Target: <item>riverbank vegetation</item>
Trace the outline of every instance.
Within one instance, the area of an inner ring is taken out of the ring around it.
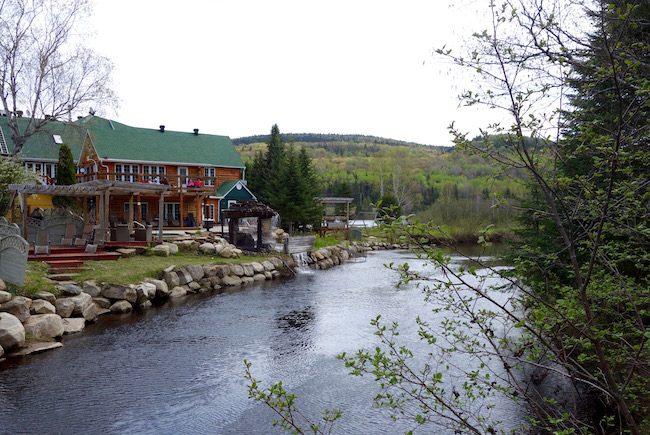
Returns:
[[[450,129],[459,150],[478,156],[505,173],[514,170],[522,175],[519,240],[513,252],[513,269],[493,268],[479,262],[472,266],[460,266],[441,250],[433,249],[421,235],[439,230],[435,222],[407,226],[399,218],[387,226],[398,237],[418,246],[416,251],[444,273],[444,280],[410,268],[408,264],[390,266],[402,275],[402,284],[418,283],[434,315],[416,318],[419,339],[429,346],[430,358],[422,365],[400,342],[400,325],[377,317],[371,321],[379,342],[352,355],[339,355],[352,375],[370,376],[377,381],[376,405],[388,409],[397,418],[410,418],[415,426],[441,427],[460,433],[498,433],[513,430],[517,433],[592,434],[650,433],[650,281],[650,179],[650,68],[646,61],[650,46],[650,6],[644,1],[539,2],[524,0],[490,5],[491,26],[475,33],[466,53],[440,48],[437,55],[480,76],[481,85],[462,94],[464,104],[506,111],[513,123],[487,126],[483,138],[471,140],[452,125]],[[290,431],[305,423],[316,433],[330,429],[330,420],[292,420],[298,413],[295,398],[278,384],[262,389],[246,365],[251,397],[273,407]],[[515,428],[492,415],[489,410],[508,401],[526,403],[530,417]],[[466,355],[467,365],[450,367],[444,355]],[[491,275],[507,281],[508,285],[491,286]],[[489,244],[489,226],[478,240]]]
[[[341,196],[354,198],[352,206],[353,215],[361,219],[371,219],[375,217],[375,205],[381,200],[393,199],[404,214],[413,214],[420,220],[432,221],[446,228],[446,233],[462,240],[476,239],[478,234],[476,228],[492,224],[498,232],[512,236],[515,222],[515,213],[514,209],[526,192],[522,172],[516,169],[505,170],[496,166],[483,157],[460,148],[424,146],[379,138],[361,136],[313,135],[297,135],[287,134],[282,137],[287,143],[305,150],[313,162],[313,167],[319,180],[321,196]],[[251,164],[255,157],[266,150],[267,143],[250,143],[250,138],[242,138],[235,141],[243,158]],[[502,144],[504,137],[494,137],[495,143]]]

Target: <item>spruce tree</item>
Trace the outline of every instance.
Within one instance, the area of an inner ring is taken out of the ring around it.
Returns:
[[[62,144],[59,150],[59,155],[57,164],[56,183],[58,185],[69,185],[76,184],[77,180],[76,175],[76,168],[70,148],[66,144]],[[57,196],[53,198],[53,204],[59,207],[72,207],[75,203],[71,197],[65,197]]]

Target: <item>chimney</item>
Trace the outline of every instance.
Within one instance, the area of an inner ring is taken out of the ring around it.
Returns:
[[[159,131],[162,133],[164,133],[165,129],[165,125],[160,125],[159,127]]]
[[[77,120],[79,120],[83,119],[83,116],[79,115],[77,116]]]
[[[198,127],[197,129],[196,127],[194,130],[193,128],[193,133],[194,135],[198,135],[199,131]]]
[[[47,114],[45,116],[45,120],[51,120],[52,118],[52,116]]]
[[[21,110],[17,110],[16,113],[17,117],[23,117],[23,111]]]

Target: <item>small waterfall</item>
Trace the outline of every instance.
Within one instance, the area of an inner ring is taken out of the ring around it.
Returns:
[[[308,267],[309,265],[309,260],[310,258],[307,252],[299,252],[301,253],[297,253],[291,254],[295,262],[299,269],[304,269]]]

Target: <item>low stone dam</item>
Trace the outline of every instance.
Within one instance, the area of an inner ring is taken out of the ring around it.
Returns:
[[[0,373],[0,433],[151,434],[281,434],[282,430],[271,425],[274,414],[267,406],[249,400],[244,373],[243,359],[251,360],[253,375],[265,385],[281,380],[287,388],[298,396],[298,406],[309,415],[319,418],[321,409],[341,408],[344,417],[334,426],[334,433],[381,434],[403,433],[414,428],[413,421],[393,421],[387,411],[373,406],[372,398],[379,389],[370,377],[352,377],[337,356],[342,352],[353,353],[360,348],[374,348],[377,342],[370,320],[381,314],[384,320],[400,322],[402,341],[420,355],[423,349],[417,335],[416,316],[432,318],[431,309],[424,304],[422,292],[412,284],[397,289],[398,274],[383,265],[408,261],[414,267],[426,268],[425,263],[406,251],[381,251],[369,252],[366,261],[350,262],[324,270],[301,272],[289,279],[256,282],[245,287],[229,288],[221,294],[198,294],[179,303],[173,301],[136,314],[103,316],[79,334],[66,336],[64,348],[22,359],[8,359]],[[525,417],[524,410],[508,403],[491,410],[493,416],[514,424]],[[422,433],[451,433],[432,428],[422,428]]]

